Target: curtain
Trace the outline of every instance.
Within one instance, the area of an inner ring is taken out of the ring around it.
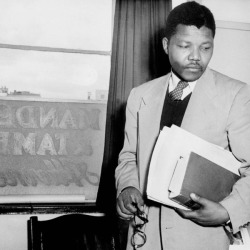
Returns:
[[[114,172],[118,162],[118,155],[123,145],[126,101],[132,88],[152,79],[163,75],[170,71],[170,65],[167,56],[163,50],[162,45],[162,40],[164,33],[164,29],[166,18],[172,7],[171,0],[116,0],[111,62],[110,83],[107,111],[104,154],[101,177],[97,199],[97,204],[101,210],[108,212],[114,213],[116,193],[114,181]]]

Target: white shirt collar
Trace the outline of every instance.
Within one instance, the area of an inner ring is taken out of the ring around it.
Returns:
[[[183,93],[181,97],[181,101],[182,100],[191,93],[192,93],[194,89],[197,82],[197,79],[196,81],[190,82],[188,82],[188,85],[185,89],[184,87]],[[173,91],[179,82],[180,80],[173,72],[172,70],[171,73],[171,74],[169,82],[169,92]]]
[[[172,71],[171,74],[169,82],[169,92],[170,92],[175,88],[176,88],[177,85],[180,80]],[[196,81],[190,82],[188,82],[188,86],[187,89],[189,89],[189,93],[192,92],[197,82],[197,79]]]

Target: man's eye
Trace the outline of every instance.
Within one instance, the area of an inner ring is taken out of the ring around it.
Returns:
[[[201,47],[203,48],[201,49],[206,51],[210,49],[212,47]]]
[[[187,45],[179,45],[180,48],[183,48],[186,49],[190,47]]]

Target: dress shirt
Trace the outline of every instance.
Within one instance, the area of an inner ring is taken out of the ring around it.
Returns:
[[[175,89],[180,80],[173,72],[171,72],[171,76],[169,82],[169,93]],[[184,89],[183,88],[183,93],[181,99],[182,100],[191,93],[192,93],[193,90],[197,82],[197,79],[196,81],[190,82],[188,82],[188,86]]]

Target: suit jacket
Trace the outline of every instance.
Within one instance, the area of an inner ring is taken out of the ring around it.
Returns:
[[[207,68],[202,77],[198,80],[184,115],[181,127],[194,134],[210,142],[232,151],[236,158],[242,162],[240,170],[242,178],[234,185],[232,193],[221,203],[228,211],[234,232],[239,231],[239,227],[250,221],[250,102],[250,86],[246,84],[228,77],[211,69]],[[146,198],[146,188],[149,165],[154,146],[158,136],[162,109],[170,75],[170,74],[133,88],[127,102],[124,146],[119,156],[119,164],[115,172],[117,192],[119,194],[123,188],[130,186],[137,187]],[[148,238],[147,242],[142,249],[197,250],[228,249],[229,242],[223,226],[215,227],[202,227],[189,220],[182,218],[171,208],[150,202],[146,199],[149,221],[144,230]],[[128,249],[132,249],[130,244],[132,229],[130,227],[128,238]]]

